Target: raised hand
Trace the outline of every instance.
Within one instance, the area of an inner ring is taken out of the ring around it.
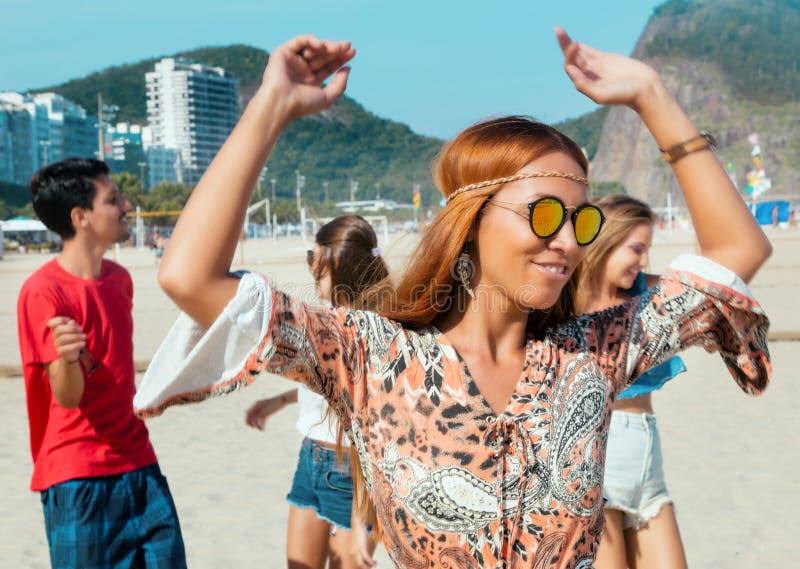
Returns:
[[[160,266],[158,280],[161,287],[184,312],[201,325],[210,326],[238,291],[238,280],[231,277],[229,272],[251,197],[259,176],[277,140],[293,119],[329,108],[345,90],[349,69],[341,67],[354,57],[355,53],[349,42],[323,41],[312,36],[300,36],[275,49],[264,72],[262,84],[247,106],[241,118],[199,182],[182,212]],[[206,222],[210,217],[216,221],[210,225]],[[329,77],[330,83],[322,85]]]
[[[81,355],[81,351],[86,347],[86,336],[78,324],[70,318],[62,316],[58,316],[49,320],[47,324],[53,331],[53,339],[55,346],[57,352],[62,359],[69,363],[74,363],[78,361]]]
[[[274,50],[271,55],[263,76],[263,87],[284,97],[288,106],[286,110],[292,118],[315,113],[330,107],[344,91],[349,73],[349,68],[343,66],[355,56],[355,51],[347,41],[336,41],[321,40],[311,35],[302,35],[294,38]],[[327,85],[322,85],[330,76],[334,75]]]
[[[603,52],[585,44],[572,40],[562,28],[556,27],[555,32],[564,56],[565,70],[577,89],[579,91],[597,103],[605,105],[626,105],[638,111],[642,103],[642,98],[648,96],[654,87],[660,83],[660,77],[652,68],[640,61],[619,54]]]

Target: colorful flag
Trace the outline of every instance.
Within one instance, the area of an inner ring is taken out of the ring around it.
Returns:
[[[734,186],[738,189],[738,185],[736,177],[735,168],[733,161],[728,160],[725,166],[726,171]]]
[[[415,183],[413,186],[413,198],[412,198],[414,209],[418,212],[421,208],[421,202],[420,185]]]
[[[761,148],[756,134],[752,134],[748,136],[748,141],[752,144],[751,157],[752,163],[746,174],[746,192],[755,199],[771,188],[771,181],[766,175],[761,156]]]

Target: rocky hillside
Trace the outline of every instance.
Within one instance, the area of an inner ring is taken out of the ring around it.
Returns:
[[[753,133],[758,134],[766,174],[772,179],[773,189],[763,197],[799,197],[800,190],[800,71],[797,64],[800,57],[800,2],[795,0],[671,0],[656,9],[634,50],[633,56],[648,62],[660,72],[668,88],[700,128],[714,133],[719,143],[718,154],[723,162],[733,161],[740,189],[744,187],[746,170],[750,163],[750,145],[746,138]],[[621,182],[631,194],[646,200],[654,206],[664,206],[669,191],[677,198],[678,189],[668,168],[663,162],[651,137],[634,113],[627,109],[611,108],[604,121],[597,152],[592,161],[592,179]]]

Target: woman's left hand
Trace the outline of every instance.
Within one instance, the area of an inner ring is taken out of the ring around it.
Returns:
[[[565,70],[577,89],[595,102],[604,105],[623,105],[638,110],[644,97],[661,81],[657,72],[643,62],[618,54],[601,51],[582,43],[575,41],[560,27],[556,27],[555,32],[565,58]]]

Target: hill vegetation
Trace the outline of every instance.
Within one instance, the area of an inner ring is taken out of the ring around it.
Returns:
[[[757,135],[764,167],[773,187],[761,199],[788,199],[797,202],[800,185],[800,71],[797,66],[800,55],[800,0],[669,0],[655,9],[633,52],[633,56],[645,61],[659,71],[667,87],[699,128],[713,132],[718,142],[717,155],[731,170],[745,199],[751,199],[745,190],[747,172],[752,166],[750,136]],[[602,126],[601,139],[592,163],[593,179],[620,182],[636,196],[659,208],[665,206],[666,196],[673,193],[673,204],[681,205],[681,198],[670,168],[662,161],[650,136],[633,114],[624,109],[611,108]]]
[[[296,172],[305,177],[304,199],[323,202],[327,181],[329,201],[349,200],[351,181],[359,182],[355,199],[373,199],[377,196],[403,203],[411,202],[413,183],[420,183],[424,206],[438,203],[439,197],[431,178],[430,165],[441,145],[440,140],[415,134],[406,125],[377,117],[345,95],[328,112],[294,122],[278,143],[268,163],[264,184],[271,192],[271,181],[274,177],[277,198],[294,199],[296,190]],[[158,59],[154,58],[133,64],[112,67],[85,77],[36,91],[56,91],[89,109],[96,109],[97,92],[102,94],[104,103],[117,105],[120,109],[116,120],[146,124],[145,73],[153,69]],[[268,57],[268,52],[245,45],[235,45],[226,47],[209,47],[179,53],[172,56],[224,68],[240,82],[240,106],[244,107],[259,85]]]
[[[696,121],[717,133],[722,159],[735,161],[742,179],[749,147],[745,139],[751,131],[760,134],[767,170],[779,188],[796,187],[794,173],[800,154],[798,112],[800,41],[800,0],[668,0],[656,8],[633,53],[667,74]],[[304,176],[303,201],[316,203],[316,211],[329,211],[324,204],[326,186],[329,203],[350,199],[351,181],[359,182],[355,199],[385,198],[408,204],[414,183],[421,184],[424,209],[440,201],[431,178],[430,166],[443,141],[414,134],[406,125],[379,118],[346,96],[327,112],[294,122],[275,147],[262,183],[260,196],[268,196],[274,183],[278,201],[285,202],[286,218],[290,218],[298,174]],[[607,167],[645,149],[620,143],[637,139],[635,130],[610,138],[615,132],[628,127],[616,123],[627,115],[602,108],[554,125],[579,143],[593,162],[593,171],[606,181],[592,188],[594,194],[646,186],[657,201],[673,188],[671,175],[655,156],[636,163],[651,163],[660,174],[638,179],[628,166]],[[115,67],[45,89],[56,91],[92,110],[99,91],[105,102],[119,106],[118,120],[145,124],[145,72],[152,70],[157,58]],[[269,55],[264,51],[244,44],[225,47],[205,47],[173,55],[226,69],[240,81],[240,102],[243,107],[256,90]],[[138,200],[155,209],[157,202],[169,202],[171,190],[180,202],[188,193],[175,187],[150,200]],[[597,153],[605,125],[608,132],[610,150]],[[127,181],[132,192],[135,177]]]
[[[772,105],[798,100],[800,85],[800,0],[669,0],[655,9],[650,23],[661,21],[644,45],[643,56],[647,59],[668,57],[712,62],[720,67],[735,95],[753,102]]]
[[[601,107],[593,111],[572,119],[568,119],[554,125],[558,129],[576,142],[585,150],[590,161],[593,158],[597,151],[603,124],[608,113],[608,107]]]

